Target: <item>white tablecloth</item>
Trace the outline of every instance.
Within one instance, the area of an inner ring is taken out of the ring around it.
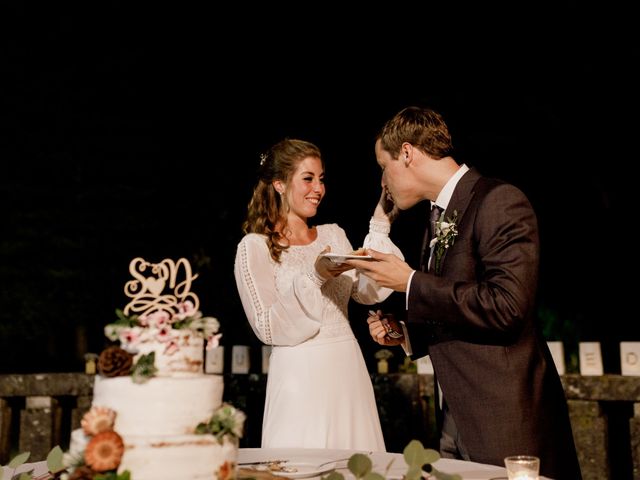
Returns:
[[[402,454],[382,452],[371,452],[351,450],[307,449],[277,449],[241,448],[239,452],[238,463],[277,460],[302,461],[317,465],[327,462],[335,463],[341,473],[348,477],[348,471],[345,467],[348,459],[353,453],[364,453],[371,458],[373,465],[373,470],[384,475],[388,465],[392,464],[386,476],[390,479],[401,479],[407,468]],[[451,459],[440,459],[432,465],[440,471],[451,474],[458,474],[465,480],[507,480],[506,468],[496,466]],[[5,467],[5,478],[10,478],[8,474],[26,471],[33,469],[36,476],[47,472],[46,462],[42,461],[23,465],[15,472]],[[550,480],[545,477],[539,476],[540,480]],[[308,478],[319,478],[319,476]]]
[[[384,475],[387,467],[391,462],[391,467],[386,476],[391,479],[400,479],[408,468],[401,453],[367,452],[352,450],[304,449],[277,449],[243,448],[239,452],[239,463],[275,460],[284,460],[320,464],[336,460],[338,468],[346,466],[347,460],[353,453],[364,453],[371,458],[374,471]],[[452,459],[440,459],[432,465],[440,471],[451,474],[458,474],[465,480],[507,480],[506,468],[502,467]],[[347,468],[338,470],[347,477]],[[539,479],[544,480],[544,476]]]

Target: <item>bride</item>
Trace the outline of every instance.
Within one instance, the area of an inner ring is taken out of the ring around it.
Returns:
[[[261,341],[273,347],[270,359],[262,433],[262,447],[280,448],[287,447],[350,449],[384,451],[385,447],[371,381],[358,343],[349,325],[347,310],[349,299],[365,304],[374,304],[386,299],[393,290],[380,287],[344,263],[335,263],[321,253],[351,253],[353,249],[343,229],[336,224],[310,226],[307,221],[315,215],[325,194],[323,163],[319,148],[303,140],[286,139],[276,144],[261,158],[258,182],[254,190],[243,229],[246,234],[237,247],[234,274],[243,308],[254,332]],[[383,193],[370,222],[370,231],[363,246],[403,256],[389,238],[390,224],[398,211]]]

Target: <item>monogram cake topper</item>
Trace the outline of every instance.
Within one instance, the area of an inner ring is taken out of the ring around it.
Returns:
[[[136,314],[143,316],[158,311],[164,311],[172,315],[180,312],[180,305],[187,301],[192,302],[194,311],[199,309],[199,300],[196,294],[190,290],[192,283],[199,275],[193,274],[191,266],[187,259],[181,258],[175,262],[171,259],[165,259],[158,263],[151,263],[138,256],[130,262],[129,270],[134,279],[127,282],[124,287],[125,295],[132,299],[123,310],[125,315]]]

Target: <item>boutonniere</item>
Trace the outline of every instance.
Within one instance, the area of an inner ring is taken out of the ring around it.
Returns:
[[[453,245],[458,234],[457,224],[456,223],[458,214],[457,210],[454,210],[453,215],[445,221],[443,212],[438,220],[435,224],[435,235],[430,244],[431,248],[435,247],[434,249],[435,273],[440,274],[442,259],[447,249]]]

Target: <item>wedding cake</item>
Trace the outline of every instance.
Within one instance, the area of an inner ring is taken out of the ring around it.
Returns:
[[[198,298],[191,290],[191,283],[196,278],[185,258],[176,262],[166,259],[155,265],[137,257],[130,263],[130,272],[134,278],[125,284],[125,293],[132,299],[123,310],[117,310],[118,320],[104,328],[109,339],[120,344],[107,347],[98,358],[98,374],[95,378],[91,409],[83,416],[81,429],[73,430],[67,460],[75,467],[69,479],[89,479],[102,472],[118,472],[118,478],[126,479],[128,471],[132,480],[165,480],[227,479],[235,476],[238,440],[242,433],[244,414],[230,405],[222,403],[223,376],[203,373],[205,344],[207,349],[216,348],[220,337],[218,321],[212,317],[203,317],[200,311]]]

